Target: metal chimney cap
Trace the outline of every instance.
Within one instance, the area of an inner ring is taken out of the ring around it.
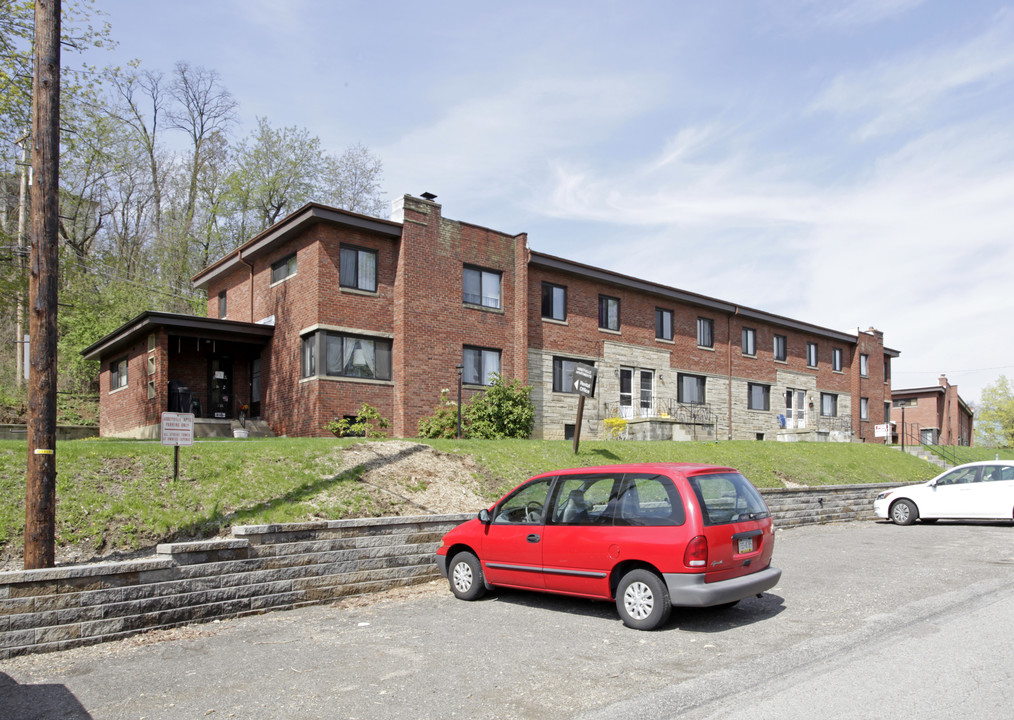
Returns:
[[[423,192],[421,195],[422,198],[426,200],[431,201],[435,200],[438,196],[434,194],[429,192]]]

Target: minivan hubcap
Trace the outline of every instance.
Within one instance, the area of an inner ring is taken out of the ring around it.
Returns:
[[[629,615],[634,618],[639,620],[643,620],[651,614],[654,604],[654,599],[651,589],[645,584],[641,582],[634,582],[629,585],[624,594],[624,606]]]
[[[456,565],[453,572],[453,581],[456,588],[462,592],[467,592],[471,587],[473,581],[473,577],[471,569],[467,563],[462,562]]]

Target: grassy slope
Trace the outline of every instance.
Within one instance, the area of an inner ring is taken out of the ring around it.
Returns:
[[[383,512],[358,482],[356,471],[334,476],[339,450],[357,440],[301,439],[230,442],[204,442],[181,450],[181,477],[172,481],[172,449],[150,442],[95,440],[64,442],[58,447],[57,514],[57,545],[78,545],[86,554],[135,549],[166,540],[210,536],[232,525],[375,516]],[[556,468],[642,461],[683,461],[730,465],[739,469],[759,487],[783,487],[782,479],[805,485],[818,485],[915,481],[936,475],[934,466],[883,446],[804,443],[742,442],[705,443],[585,442],[576,457],[568,441],[429,441],[439,451],[471,454],[486,471],[490,501],[532,474]],[[0,441],[0,553],[19,557],[23,538],[25,483],[25,442]],[[321,502],[318,494],[327,489],[327,501]]]

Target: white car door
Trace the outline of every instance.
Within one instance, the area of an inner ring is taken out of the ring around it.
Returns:
[[[977,490],[981,490],[981,486],[977,481],[979,474],[979,466],[959,467],[939,478],[934,485],[922,488],[918,496],[913,498],[918,506],[920,517],[935,518],[965,518],[976,517],[975,512]]]
[[[974,510],[977,517],[985,518],[1014,519],[1014,464],[997,464],[982,467],[980,490],[977,495]]]

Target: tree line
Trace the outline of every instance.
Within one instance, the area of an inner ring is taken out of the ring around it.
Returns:
[[[98,369],[80,358],[79,351],[143,310],[204,313],[206,299],[190,285],[192,275],[310,200],[369,215],[383,213],[382,161],[357,142],[334,153],[306,128],[277,126],[260,116],[249,134],[239,136],[240,107],[217,71],[182,61],[167,69],[145,69],[139,60],[124,67],[98,67],[72,61],[84,51],[113,45],[112,31],[88,0],[64,4],[61,99],[60,216],[60,387],[67,392],[92,391]],[[22,191],[24,174],[39,171],[26,166],[31,110],[33,2],[0,2],[0,204],[0,395],[15,387],[16,327],[27,290],[28,240],[19,232],[19,219],[30,206],[31,198]]]

